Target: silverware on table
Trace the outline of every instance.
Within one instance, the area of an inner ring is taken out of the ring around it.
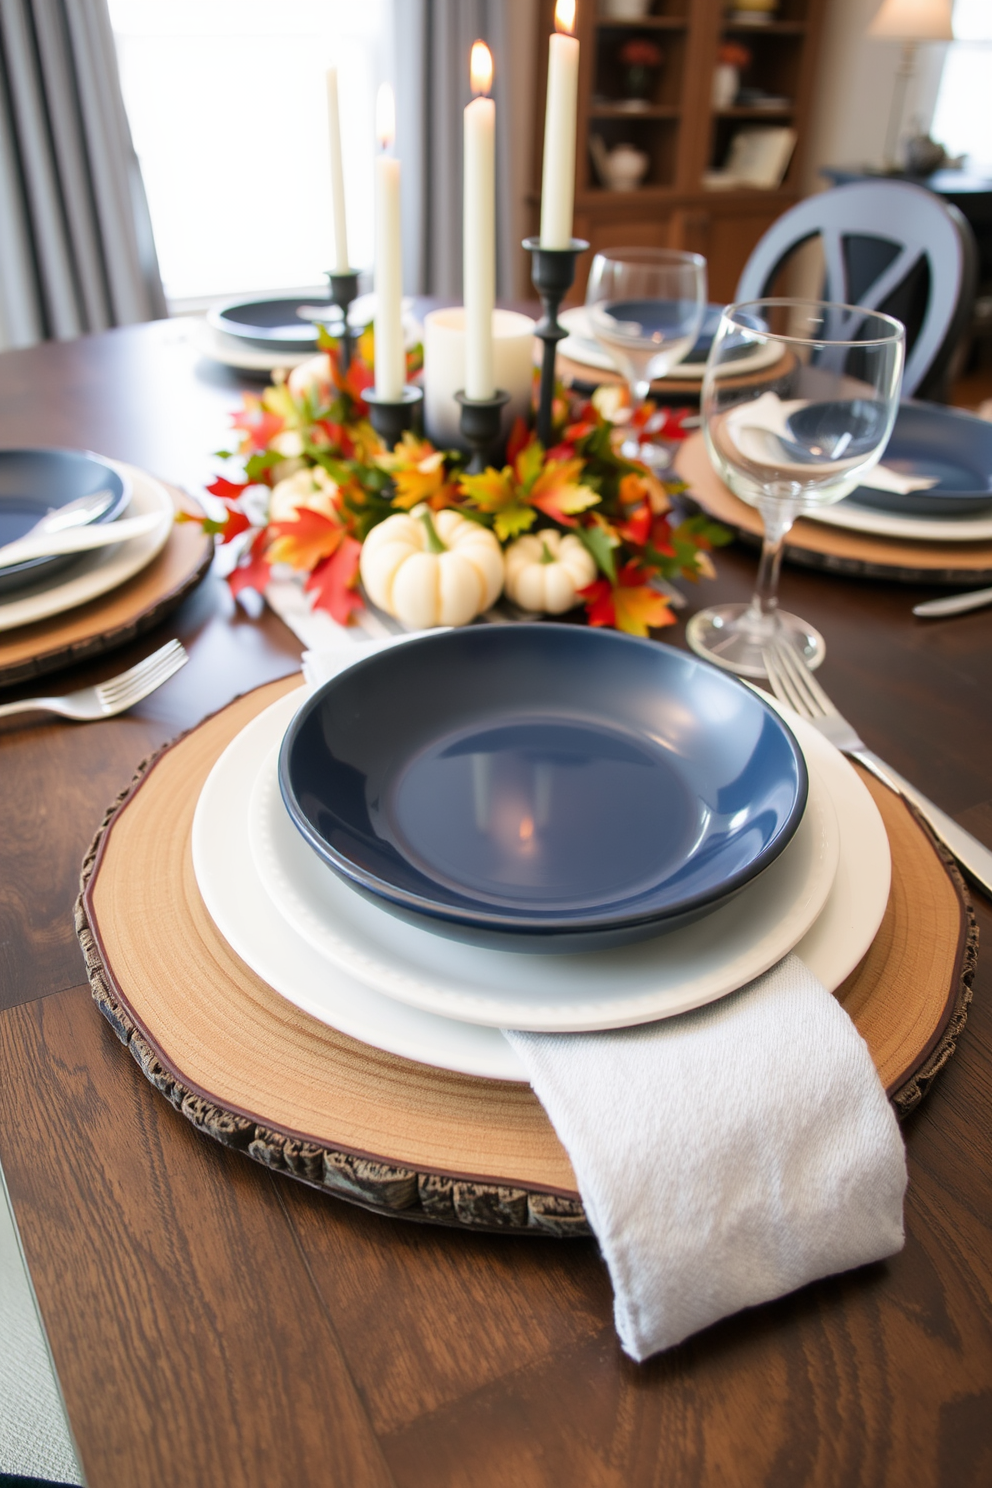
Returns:
[[[863,765],[888,787],[914,805],[940,840],[974,881],[992,898],[992,852],[866,747],[852,726],[840,713],[810,671],[803,657],[787,641],[775,640],[764,652],[766,672],[774,694],[812,724],[836,747]]]
[[[34,529],[28,534],[0,548],[0,568],[36,559],[95,550],[144,535],[162,524],[163,514],[157,511],[101,525],[74,526],[58,531]]]
[[[912,614],[925,618],[933,618],[958,614],[992,604],[992,587],[962,593],[924,602],[913,607]]]
[[[169,680],[190,659],[179,640],[172,640],[132,668],[95,687],[84,688],[60,697],[36,697],[0,705],[0,717],[38,710],[52,712],[75,721],[88,722],[111,717],[129,709]]]

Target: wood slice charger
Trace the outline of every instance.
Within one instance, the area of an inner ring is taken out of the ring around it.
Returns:
[[[0,632],[0,686],[15,685],[67,665],[75,664],[125,644],[157,624],[178,605],[206,576],[213,558],[214,540],[194,522],[174,525],[165,546],[147,566],[118,587],[86,603],[40,621]],[[198,508],[176,488],[165,485],[177,510],[200,515]]]
[[[801,565],[849,575],[906,582],[971,586],[992,581],[992,541],[962,542],[930,542],[877,536],[800,518],[789,532],[784,557]],[[759,544],[764,529],[759,513],[732,493],[712,467],[702,434],[695,434],[685,441],[675,458],[675,471],[689,486],[689,495],[707,514],[730,527],[744,540]]]
[[[570,1161],[530,1087],[453,1074],[386,1053],[342,1035],[284,1001],[237,957],[211,921],[195,884],[190,843],[193,815],[202,786],[225,746],[261,711],[300,682],[292,677],[261,687],[223,709],[142,765],[129,790],[110,808],[84,863],[75,923],[95,999],[107,1020],[155,1087],[202,1132],[293,1178],[382,1213],[455,1226],[567,1236],[590,1233]],[[862,776],[885,821],[892,849],[892,888],[883,924],[870,950],[837,994],[867,1042],[882,1080],[900,1115],[915,1107],[950,1054],[966,1016],[977,951],[977,931],[961,878],[911,809],[867,774]]]

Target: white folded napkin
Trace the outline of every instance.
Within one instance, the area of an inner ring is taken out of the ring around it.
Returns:
[[[726,423],[731,437],[744,457],[759,465],[773,462],[777,468],[808,473],[810,466],[805,462],[788,462],[788,443],[793,439],[787,422],[793,413],[808,406],[808,400],[781,400],[774,392],[767,392],[752,401],[737,405],[727,414]],[[885,465],[879,464],[858,477],[859,485],[902,495],[929,489],[938,484],[939,479],[905,474]],[[821,474],[832,470],[841,473],[854,462],[841,458],[820,466]],[[787,442],[785,448],[778,443],[780,438]]]
[[[615,1295],[615,1322],[623,1349],[640,1361],[729,1314],[792,1291],[812,1280],[889,1256],[903,1247],[902,1202],[907,1179],[903,1146],[896,1120],[864,1042],[842,1007],[796,956],[792,955],[749,986],[702,1009],[653,1024],[610,1032],[553,1035],[505,1031],[570,1157],[588,1217],[609,1268]]]

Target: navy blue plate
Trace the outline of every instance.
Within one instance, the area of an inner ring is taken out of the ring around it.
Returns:
[[[88,452],[54,449],[2,449],[0,453],[0,546],[23,537],[47,513],[81,497],[106,488],[114,492],[115,500],[98,522],[112,521],[127,506],[131,496],[131,484],[99,456]],[[78,554],[31,560],[0,569],[0,596],[50,578],[70,565],[79,561]]]
[[[883,464],[904,474],[939,478],[937,486],[903,495],[860,486],[845,499],[854,505],[912,516],[977,516],[984,509],[992,513],[992,424],[962,411],[928,403],[908,401],[901,403],[892,434],[883,457]]]
[[[316,351],[318,343],[318,328],[316,323],[308,318],[301,318],[299,312],[302,307],[311,307],[316,303],[315,296],[237,301],[212,309],[208,314],[208,322],[216,329],[252,343],[267,350],[301,353],[310,350]],[[341,320],[338,307],[327,304],[328,320]]]
[[[569,950],[623,943],[685,923],[725,901],[768,866],[789,841],[806,807],[807,775],[801,751],[778,715],[733,678],[680,651],[610,632],[567,625],[475,626],[412,641],[367,658],[321,688],[301,709],[283,740],[278,771],[284,802],[298,830],[326,863],[380,906],[433,930],[506,949]]]

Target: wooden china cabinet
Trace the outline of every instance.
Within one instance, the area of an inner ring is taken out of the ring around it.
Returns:
[[[576,30],[581,43],[574,232],[591,243],[591,252],[611,246],[633,245],[683,248],[703,253],[708,260],[710,299],[730,300],[747,256],[767,227],[802,195],[799,190],[822,19],[828,0],[778,0],[772,20],[749,25],[727,0],[652,0],[647,14],[636,19],[618,19],[609,0],[578,0]],[[743,126],[791,126],[798,138],[783,183],[776,189],[705,187],[704,172],[724,166],[733,136]],[[634,189],[616,190],[603,185],[590,149],[592,136],[598,136],[607,151],[626,143],[647,155],[649,162],[643,184]],[[746,48],[752,60],[740,73],[745,97],[724,107],[713,107],[713,80],[720,47],[735,43]],[[539,11],[539,87],[533,230],[537,232],[546,76],[547,37],[554,28],[554,0],[541,0]],[[620,54],[631,40],[647,40],[663,53],[660,65],[649,68],[641,99],[631,105],[629,68]],[[571,299],[582,298],[591,253],[581,262]]]

